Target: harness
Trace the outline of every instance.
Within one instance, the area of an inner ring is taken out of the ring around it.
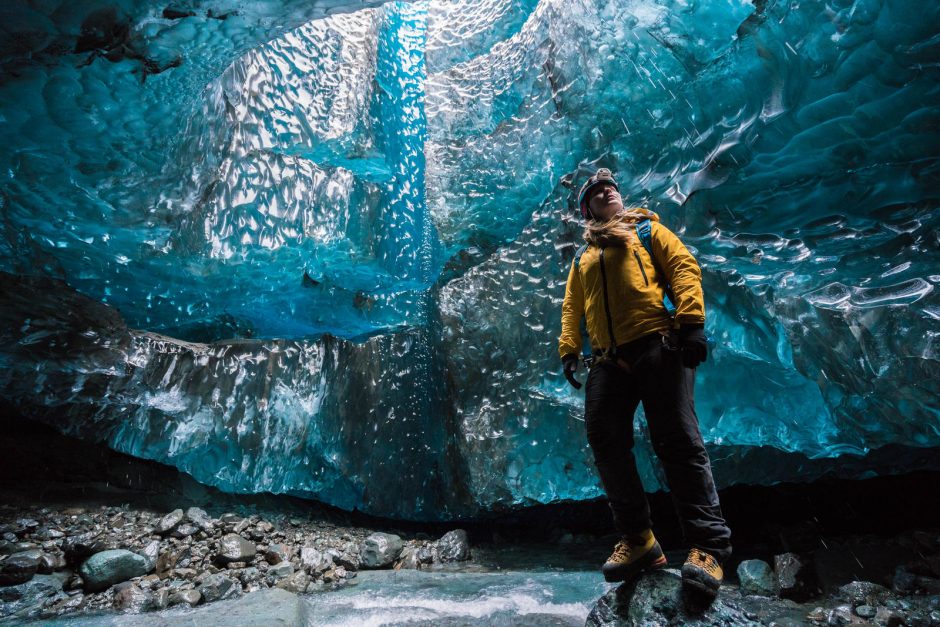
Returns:
[[[590,342],[584,327],[584,321],[582,317],[582,335],[586,340],[583,344],[584,348],[582,358],[586,366],[590,368],[606,361],[614,361],[619,367],[629,370],[631,366],[621,358],[616,357],[616,347],[611,347],[595,355],[590,348]],[[651,220],[647,218],[637,223],[635,229],[639,239],[650,258],[654,267],[665,279],[665,274],[658,265],[652,251]],[[670,318],[674,317],[676,309],[674,294],[670,284],[667,280],[664,291],[663,304]],[[580,271],[580,260],[590,244],[584,244],[577,251],[574,260],[575,267]],[[675,343],[672,334],[663,334],[662,341],[665,346],[671,350],[675,350]]]

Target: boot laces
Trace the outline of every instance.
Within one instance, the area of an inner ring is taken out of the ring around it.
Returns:
[[[718,577],[721,572],[720,566],[714,558],[709,554],[696,548],[692,548],[689,555],[687,562],[703,569],[712,577]]]
[[[625,562],[629,561],[631,553],[634,548],[626,539],[620,539],[615,546],[613,553],[608,561],[613,562]]]

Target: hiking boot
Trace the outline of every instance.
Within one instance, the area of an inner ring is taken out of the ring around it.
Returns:
[[[715,558],[708,553],[696,548],[692,548],[681,570],[683,585],[702,593],[713,599],[717,596],[723,577],[723,570]]]
[[[602,571],[607,582],[619,582],[628,580],[637,575],[643,570],[659,568],[666,566],[667,561],[651,530],[648,529],[634,536],[625,536],[616,544],[613,552],[602,567]]]

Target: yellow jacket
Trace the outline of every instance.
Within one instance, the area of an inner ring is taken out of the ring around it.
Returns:
[[[559,353],[562,358],[568,354],[580,354],[582,347],[580,320],[584,315],[592,350],[597,352],[612,346],[619,346],[651,333],[668,329],[674,324],[705,323],[704,304],[700,269],[695,259],[674,233],[660,223],[656,212],[639,209],[649,215],[651,222],[651,245],[655,264],[638,237],[628,248],[587,246],[577,266],[573,260],[569,274],[562,311],[562,329],[559,341]],[[667,282],[671,286],[675,299],[675,321],[670,317],[662,301]]]

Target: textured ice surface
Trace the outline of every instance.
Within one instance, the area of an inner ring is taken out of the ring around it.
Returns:
[[[555,349],[566,270],[580,238],[572,190],[595,165],[613,167],[630,202],[647,204],[693,249],[703,268],[712,357],[699,371],[697,407],[720,484],[810,479],[829,469],[857,475],[879,469],[905,470],[925,462],[910,450],[940,445],[938,341],[940,261],[940,7],[906,0],[779,3],[519,0],[396,3],[296,2],[99,2],[5,3],[0,12],[0,269],[4,272],[1,396],[68,433],[105,440],[116,449],[179,466],[201,481],[235,491],[291,492],[381,514],[432,519],[528,503],[599,496],[580,416],[582,400],[560,377]],[[662,485],[639,423],[639,460],[648,489]]]

